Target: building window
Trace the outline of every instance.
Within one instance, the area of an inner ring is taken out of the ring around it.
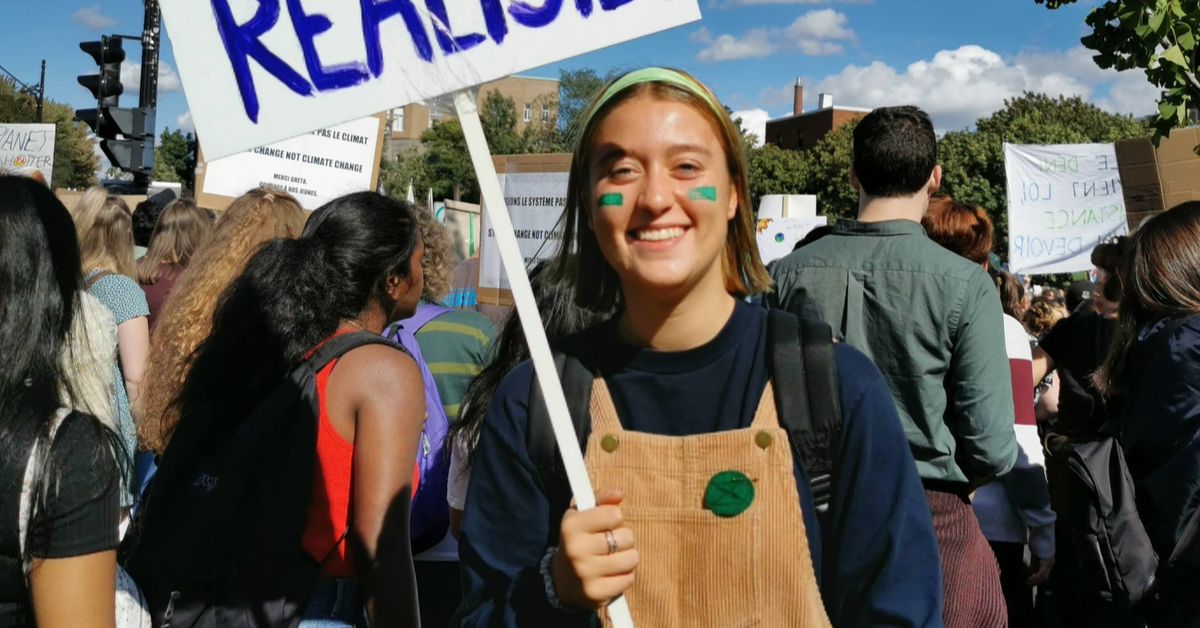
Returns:
[[[402,132],[404,129],[404,108],[398,108],[393,110],[392,127],[393,132]]]
[[[797,148],[801,150],[804,146],[804,134],[803,130],[799,130],[796,132],[797,144]]]
[[[550,114],[550,109],[548,105],[542,105],[542,123],[549,122]]]
[[[782,133],[778,134],[777,133],[776,141],[776,145],[782,148],[783,146],[783,134]]]
[[[524,110],[523,121],[527,123],[531,121],[532,117],[532,106],[528,103],[524,103]]]

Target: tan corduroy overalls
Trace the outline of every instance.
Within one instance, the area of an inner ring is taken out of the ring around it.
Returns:
[[[597,489],[618,488],[625,494],[621,507],[627,527],[633,530],[640,559],[634,585],[625,593],[637,628],[825,628],[830,627],[816,581],[795,484],[792,456],[785,431],[779,427],[771,385],[767,385],[750,428],[684,437],[662,436],[623,430],[604,379],[595,379],[591,401],[592,427],[585,458],[592,481]],[[720,517],[704,507],[705,490],[715,474],[730,470],[743,473],[753,482],[754,496],[748,508],[734,516]],[[612,625],[601,613],[605,627]]]

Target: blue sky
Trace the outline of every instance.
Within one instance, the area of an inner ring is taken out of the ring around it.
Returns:
[[[1121,74],[1097,69],[1079,42],[1091,3],[1085,0],[1054,12],[1029,0],[700,0],[704,18],[700,22],[524,73],[556,78],[559,68],[669,65],[686,69],[711,86],[724,102],[742,114],[751,129],[760,126],[766,119],[792,113],[792,86],[799,77],[805,82],[806,107],[814,107],[818,92],[832,92],[837,105],[864,107],[913,103],[928,109],[940,131],[963,128],[1002,106],[1004,99],[1028,90],[1081,96],[1112,112],[1146,114],[1155,110],[1155,91],[1137,71]],[[6,44],[0,51],[0,65],[28,84],[37,81],[40,59],[47,59],[47,96],[82,109],[90,106],[91,94],[77,84],[76,76],[96,70],[91,58],[77,46],[102,34],[140,34],[143,4],[138,0],[42,0],[38,2],[7,1],[4,9]],[[186,102],[176,72],[169,39],[164,36],[157,127],[190,128]],[[137,77],[140,46],[127,41],[126,76]],[[137,95],[126,93],[121,105],[134,106]]]

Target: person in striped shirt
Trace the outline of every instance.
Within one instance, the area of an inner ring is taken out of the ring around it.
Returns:
[[[438,315],[420,327],[414,335],[423,358],[432,376],[446,416],[452,425],[457,420],[462,400],[472,379],[482,368],[489,343],[497,330],[487,316],[471,309],[450,309]],[[414,557],[422,626],[447,626],[462,598],[457,541],[448,533],[441,543]],[[416,212],[425,249],[422,261],[424,284],[422,302],[432,304],[441,304],[445,295],[450,291],[454,260],[449,235],[443,226],[437,223],[429,212],[418,208]]]

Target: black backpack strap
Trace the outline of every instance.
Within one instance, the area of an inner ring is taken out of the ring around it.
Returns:
[[[528,422],[526,436],[526,446],[531,460],[541,477],[545,493],[549,501],[549,546],[557,546],[561,518],[570,505],[572,494],[566,472],[562,462],[549,413],[535,372],[531,380],[528,402]],[[590,399],[594,375],[582,362],[563,353],[554,352],[554,363],[561,382],[577,437],[582,448],[590,423]]]
[[[390,346],[403,352],[407,355],[410,354],[403,346],[382,336],[364,331],[355,331],[334,336],[319,346],[303,363],[304,367],[309,368],[314,372],[319,371],[332,361],[338,359],[350,351],[363,346],[377,344]]]
[[[782,310],[768,310],[768,357],[774,384],[775,399],[781,425],[788,433],[793,455],[803,462],[809,475],[813,496],[823,528],[832,494],[832,477],[835,457],[839,446],[842,417],[836,366],[834,362],[831,327],[819,321],[798,318]]]

